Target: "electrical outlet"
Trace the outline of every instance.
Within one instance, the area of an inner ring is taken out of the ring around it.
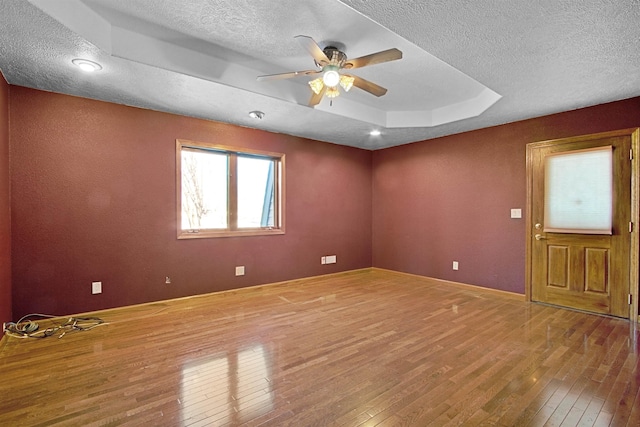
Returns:
[[[101,294],[102,292],[102,282],[92,282],[92,294]]]
[[[243,266],[236,266],[235,269],[235,275],[237,276],[241,276],[245,275],[245,267]]]
[[[453,270],[458,270],[459,268],[459,263],[457,261],[453,261]]]
[[[165,279],[165,284],[171,284],[171,278],[168,276],[166,276]]]
[[[321,258],[321,264],[323,265],[327,263],[326,261],[326,257],[324,256],[322,257]]]
[[[337,261],[337,256],[335,255],[325,256],[325,263],[328,264],[335,264]]]

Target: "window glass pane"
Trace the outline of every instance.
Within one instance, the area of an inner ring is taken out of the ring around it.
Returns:
[[[544,230],[552,232],[603,234],[611,234],[613,197],[612,192],[612,146],[588,150],[581,150],[573,152],[547,156],[545,160],[545,211]]]
[[[226,154],[203,150],[183,150],[181,154],[182,158],[181,169],[182,175],[181,179],[182,201],[182,229],[222,229],[227,228],[227,194],[228,158]]]
[[[273,213],[274,203],[274,161],[270,159],[252,157],[238,156],[237,165],[238,228],[249,228],[274,227],[274,217]]]

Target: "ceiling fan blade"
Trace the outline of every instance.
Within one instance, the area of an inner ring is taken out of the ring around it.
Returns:
[[[322,66],[329,64],[330,60],[316,42],[310,37],[302,35],[294,36],[298,41],[311,55],[315,59],[316,63]]]
[[[395,48],[386,50],[357,58],[347,60],[343,68],[348,69],[359,68],[380,63],[392,61],[396,60],[401,59],[403,55],[401,51]]]
[[[326,86],[324,86],[320,92],[321,93],[316,94],[316,93],[312,91],[312,95],[310,99],[308,104],[310,107],[314,107],[319,104],[326,91]]]
[[[353,85],[378,97],[385,95],[387,93],[387,89],[374,83],[357,76],[352,76],[354,79]]]
[[[321,72],[321,70],[303,70],[305,71],[300,71],[284,73],[258,76],[257,79],[259,81],[284,79],[307,75],[317,74]]]

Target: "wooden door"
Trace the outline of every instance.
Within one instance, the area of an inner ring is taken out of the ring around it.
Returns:
[[[528,144],[527,150],[528,205],[527,209],[528,289],[531,300],[593,312],[629,318],[632,219],[631,202],[632,194],[631,165],[633,132],[627,130]],[[583,220],[592,216],[582,210],[581,204],[594,205],[599,204],[606,211],[599,225],[594,226],[581,224]],[[577,177],[559,190],[554,187],[569,170],[575,170]],[[564,210],[576,210],[575,219],[556,219]],[[590,168],[601,170],[602,175],[597,178]],[[595,197],[595,202],[585,201],[586,197]],[[600,159],[592,163],[588,159],[594,156]],[[602,187],[602,192],[596,191],[596,187]]]

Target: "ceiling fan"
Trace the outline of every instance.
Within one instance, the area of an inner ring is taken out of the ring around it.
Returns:
[[[331,99],[340,95],[339,85],[347,92],[354,86],[379,97],[387,93],[387,89],[374,83],[354,75],[341,73],[342,70],[348,70],[400,59],[402,58],[402,52],[394,48],[353,59],[348,60],[346,54],[334,46],[328,46],[323,49],[309,36],[299,35],[295,37],[299,42],[311,55],[320,69],[299,71],[278,74],[258,76],[257,80],[259,81],[291,78],[304,75],[314,75],[321,74],[321,76],[309,82],[313,93],[309,102],[309,106],[316,106],[325,95]]]

